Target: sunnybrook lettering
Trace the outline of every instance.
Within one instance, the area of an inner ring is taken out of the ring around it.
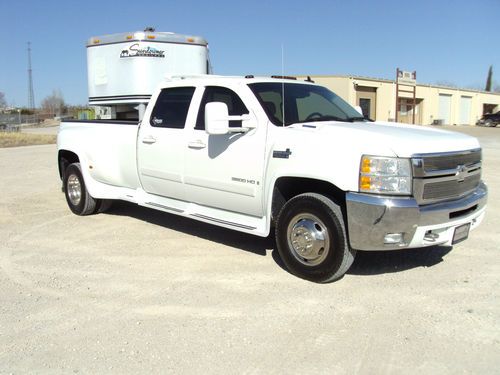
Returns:
[[[122,50],[121,55],[120,53],[120,58],[139,57],[152,57],[165,58],[165,51],[156,49],[149,46],[143,48],[139,47],[141,46],[137,43],[129,47],[129,49]]]

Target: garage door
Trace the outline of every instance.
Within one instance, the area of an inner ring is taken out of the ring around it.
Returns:
[[[443,120],[443,124],[450,124],[451,101],[451,95],[441,94],[439,94],[439,119]]]
[[[471,124],[470,120],[471,110],[472,97],[465,96],[461,96],[460,103],[460,124],[466,125],[470,125]]]

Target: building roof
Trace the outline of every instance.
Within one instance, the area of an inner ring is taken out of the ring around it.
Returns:
[[[382,82],[394,84],[396,83],[395,80],[389,79],[370,77],[354,75],[297,75],[297,77],[305,77],[310,76],[311,78],[318,77],[329,78],[327,77],[341,78],[354,79],[371,81],[376,82]],[[453,90],[467,91],[471,92],[487,94],[498,95],[500,96],[500,92],[491,92],[482,90],[467,88],[449,86],[436,84],[420,83],[417,80],[417,86],[425,87],[438,88]]]

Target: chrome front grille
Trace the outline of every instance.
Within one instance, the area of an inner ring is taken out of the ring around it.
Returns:
[[[413,184],[415,197],[420,204],[428,204],[448,200],[457,199],[466,195],[473,191],[479,184],[481,180],[481,149],[450,153],[436,154],[428,154],[414,155],[412,159],[414,180]]]
[[[423,195],[423,200],[429,200],[444,199],[457,198],[471,191],[476,187],[477,187],[481,179],[480,174],[476,174],[465,178],[465,180],[460,182],[455,179],[438,182],[429,182],[424,184]]]
[[[481,150],[477,149],[463,153],[455,153],[440,155],[423,156],[423,168],[425,173],[430,173],[438,171],[448,170],[455,169],[459,166],[464,166],[473,165],[481,162],[482,155],[481,154]]]

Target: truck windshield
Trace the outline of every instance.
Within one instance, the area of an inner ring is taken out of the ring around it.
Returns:
[[[286,126],[297,123],[324,121],[341,121],[346,122],[361,121],[366,120],[355,109],[334,93],[324,87],[313,85],[296,83],[267,82],[249,84],[249,86],[256,96],[267,114],[271,122],[278,126]]]

